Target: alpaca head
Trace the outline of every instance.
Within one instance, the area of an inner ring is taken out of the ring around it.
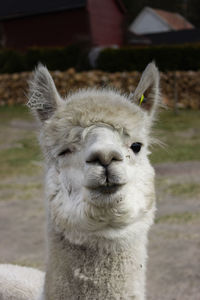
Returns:
[[[29,106],[40,121],[41,125],[40,143],[46,158],[47,169],[46,188],[48,203],[48,210],[50,221],[55,230],[73,242],[78,243],[99,238],[110,240],[125,239],[134,226],[143,220],[143,225],[148,227],[152,221],[152,216],[154,208],[154,172],[149,162],[148,157],[149,152],[148,147],[151,141],[150,131],[158,103],[159,93],[159,74],[153,62],[147,66],[132,97],[127,97],[117,92],[105,89],[99,90],[94,89],[82,90],[69,95],[65,100],[61,98],[47,69],[41,65],[36,69],[33,79],[30,83],[30,89]],[[148,111],[141,107],[137,103],[146,90],[150,90],[149,101],[152,100],[152,106]]]

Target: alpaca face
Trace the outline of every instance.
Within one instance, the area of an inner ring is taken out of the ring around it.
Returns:
[[[49,101],[54,101],[53,110],[43,109],[35,107],[35,113],[43,121],[40,141],[46,158],[47,166],[46,189],[47,193],[49,216],[54,228],[68,239],[79,244],[94,237],[112,239],[116,239],[127,234],[132,227],[148,214],[153,212],[154,206],[154,172],[148,160],[149,131],[151,126],[152,116],[134,104],[127,98],[115,92],[105,90],[101,91],[91,90],[81,91],[70,96],[66,100],[62,100],[58,95],[52,80],[46,69],[41,66],[32,83],[32,89],[39,88],[45,99],[50,89]]]

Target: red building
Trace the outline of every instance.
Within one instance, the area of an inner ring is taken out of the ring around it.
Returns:
[[[2,47],[18,49],[24,50],[29,47],[39,46],[44,47],[66,46],[66,45],[78,42],[89,42],[91,46],[99,46],[122,45],[124,37],[124,20],[125,10],[120,0],[32,0],[28,1],[26,0],[7,0],[0,3],[0,43]]]

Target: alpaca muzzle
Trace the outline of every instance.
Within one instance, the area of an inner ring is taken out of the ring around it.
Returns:
[[[98,192],[107,193],[113,193],[117,191],[124,185],[127,183],[127,177],[125,173],[125,171],[123,167],[123,163],[119,163],[113,162],[110,165],[106,166],[104,166],[97,164],[92,165],[88,168],[86,176],[85,184],[84,186],[88,189],[93,190],[97,190]]]

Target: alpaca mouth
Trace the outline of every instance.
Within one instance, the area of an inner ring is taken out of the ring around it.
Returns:
[[[108,173],[103,172],[100,176],[95,176],[87,178],[86,176],[85,187],[85,188],[92,192],[95,192],[99,194],[111,194],[115,193],[121,189],[127,182],[127,178],[117,175],[116,173],[109,176]]]
[[[98,191],[103,194],[108,194],[115,193],[121,189],[122,185],[119,185],[115,184],[113,185],[109,185],[101,186],[95,189]]]
[[[85,187],[89,190],[92,190],[94,193],[94,191],[98,193],[105,194],[112,194],[117,192],[121,189],[124,184],[110,184],[106,183],[108,184],[102,185],[89,186]]]

